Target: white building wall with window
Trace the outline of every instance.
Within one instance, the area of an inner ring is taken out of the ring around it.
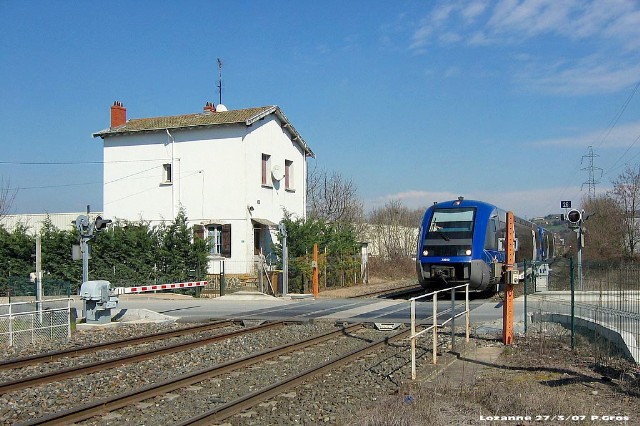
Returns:
[[[224,257],[236,262],[250,262],[257,253],[269,254],[271,242],[275,240],[275,225],[283,219],[283,208],[297,216],[304,216],[306,207],[306,157],[314,155],[278,107],[262,107],[244,110],[204,113],[181,116],[131,120],[113,124],[110,128],[93,135],[102,137],[104,144],[104,215],[108,218],[134,221],[143,220],[156,224],[163,221],[172,221],[181,207],[185,209],[190,225],[200,226],[200,236],[214,238],[219,242],[212,254],[211,270],[216,268],[216,259]],[[269,159],[266,169],[263,159],[266,155]]]

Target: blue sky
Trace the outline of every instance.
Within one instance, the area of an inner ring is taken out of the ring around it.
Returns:
[[[102,145],[90,135],[109,126],[109,106],[116,100],[124,102],[129,119],[200,112],[207,101],[218,102],[216,57],[223,60],[223,102],[229,109],[278,104],[317,155],[309,164],[352,178],[367,209],[398,199],[413,209],[460,196],[493,202],[522,216],[531,217],[559,211],[560,200],[572,200],[577,207],[586,192],[588,147],[593,146],[595,166],[604,171],[596,190],[604,192],[627,165],[636,166],[640,160],[640,94],[634,93],[640,78],[640,4],[630,1],[538,0],[512,1],[297,1],[187,2],[149,1],[69,2],[0,0],[0,176],[4,184],[19,188],[12,213],[70,212],[102,209]]]

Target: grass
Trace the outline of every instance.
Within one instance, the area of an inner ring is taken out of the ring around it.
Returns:
[[[399,387],[396,394],[388,396],[378,403],[361,410],[343,423],[356,426],[485,425],[493,422],[485,420],[490,416],[531,416],[531,421],[510,421],[509,424],[557,424],[550,420],[554,416],[579,416],[571,419],[570,424],[602,424],[591,420],[591,416],[615,415],[632,417],[630,424],[640,421],[636,414],[640,401],[640,369],[637,365],[616,357],[609,358],[606,369],[601,363],[595,364],[591,353],[592,343],[583,338],[577,351],[573,352],[567,347],[565,336],[532,335],[526,338],[517,339],[515,344],[505,348],[500,358],[493,364],[484,368],[479,379],[469,384],[450,382],[440,378],[433,382],[405,383]],[[543,416],[549,416],[546,422]],[[541,416],[536,423],[536,416]]]

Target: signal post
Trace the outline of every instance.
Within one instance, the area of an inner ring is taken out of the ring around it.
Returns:
[[[515,267],[515,237],[514,216],[513,212],[509,211],[506,217],[507,224],[505,239],[505,265],[503,277],[504,283],[503,318],[503,344],[508,345],[513,344],[513,316],[514,310],[513,306],[514,302],[514,281],[518,279],[517,270]]]

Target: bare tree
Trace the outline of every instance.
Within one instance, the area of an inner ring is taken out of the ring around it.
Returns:
[[[413,255],[415,251],[417,234],[418,229],[424,209],[410,210],[398,200],[391,200],[382,207],[372,210],[369,216],[370,229],[369,238],[376,247],[380,254],[383,258],[392,260],[409,257]]]
[[[614,201],[618,204],[622,211],[621,223],[624,231],[624,237],[626,242],[625,247],[629,255],[633,256],[640,241],[640,224],[636,219],[637,212],[640,207],[640,171],[628,165],[627,168],[612,182],[614,186],[609,194]]]
[[[363,215],[363,203],[358,199],[356,186],[352,181],[335,172],[330,173],[316,168],[308,173],[307,190],[307,213],[311,218],[322,219],[332,223],[354,224],[360,222]]]
[[[5,178],[0,178],[0,221],[6,216],[8,215],[13,205],[14,200],[17,193],[17,189],[10,187],[10,182],[3,179]]]
[[[625,252],[625,239],[624,220],[625,214],[622,209],[610,195],[606,194],[586,198],[581,202],[587,219],[584,226],[586,243],[584,249],[585,258],[592,260],[601,260],[616,259],[622,257]]]

